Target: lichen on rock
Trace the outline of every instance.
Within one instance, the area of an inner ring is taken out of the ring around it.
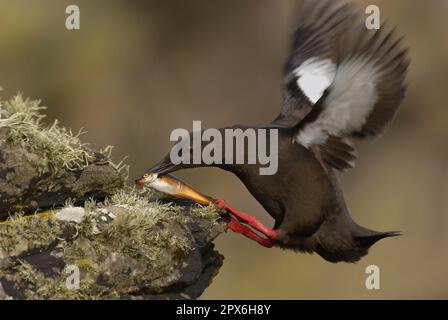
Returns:
[[[86,143],[81,142],[79,133],[75,135],[69,130],[59,125],[57,121],[48,126],[42,125],[42,120],[45,116],[40,112],[46,108],[39,105],[39,101],[24,99],[20,94],[7,101],[0,101],[0,218],[6,218],[10,209],[32,212],[39,208],[49,208],[63,205],[68,198],[73,199],[80,204],[89,198],[103,199],[120,189],[124,186],[127,167],[121,163],[115,164],[110,158],[111,147],[106,148],[100,152],[93,152]]]
[[[135,191],[129,191],[129,198],[135,202],[120,203],[115,200],[125,198],[124,194],[93,205],[89,202],[86,208],[70,207],[59,209],[45,215],[25,217],[17,216],[0,225],[0,286],[0,298],[39,299],[94,299],[197,298],[208,285],[222,263],[222,256],[213,249],[212,241],[223,229],[218,212],[214,208],[202,207],[197,205],[181,206],[171,203],[149,202]],[[74,266],[80,270],[79,290],[72,290],[65,285],[69,275],[65,272],[68,266]],[[70,220],[70,210],[74,217]]]
[[[38,102],[24,99],[19,95],[10,100],[0,102],[0,299],[193,299],[198,297],[210,283],[222,264],[223,258],[214,248],[213,241],[225,228],[220,215],[214,206],[206,207],[187,202],[179,202],[161,197],[157,193],[125,187],[126,168],[122,163],[114,164],[110,159],[110,147],[101,152],[93,151],[75,135],[55,122],[48,127],[41,124],[43,116]]]

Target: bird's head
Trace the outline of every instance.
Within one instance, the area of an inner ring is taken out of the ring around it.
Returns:
[[[242,173],[249,171],[261,174],[275,174],[278,166],[278,136],[277,127],[272,130],[264,129],[261,133],[266,135],[264,140],[260,138],[260,132],[253,128],[238,126],[218,129],[207,129],[203,131],[194,131],[177,137],[177,142],[166,156],[146,172],[149,174],[156,174],[161,175],[183,169],[208,166],[221,168],[228,171]],[[261,149],[260,144],[264,141],[265,147]],[[269,149],[269,155],[265,152]],[[264,150],[264,155],[260,150]],[[263,155],[263,159],[259,158]]]
[[[212,164],[206,161],[204,163],[202,156],[202,151],[205,146],[211,142],[205,142],[200,139],[194,139],[194,133],[192,132],[182,136],[172,147],[169,153],[163,157],[160,161],[149,169],[147,171],[148,179],[153,174],[161,175],[180,170],[181,169],[185,169],[198,167],[211,165]]]

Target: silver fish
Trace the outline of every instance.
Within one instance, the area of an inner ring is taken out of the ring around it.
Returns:
[[[172,175],[168,174],[163,175],[159,176],[158,174],[154,173],[147,173],[140,178],[135,181],[136,184],[141,186],[148,187],[152,188],[163,193],[168,194],[174,197],[182,199],[188,199],[204,205],[209,205],[214,204],[215,200],[210,197],[206,196],[199,192],[195,190],[184,182],[178,178]]]

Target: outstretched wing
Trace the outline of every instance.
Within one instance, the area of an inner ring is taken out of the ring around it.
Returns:
[[[293,127],[306,116],[333,81],[335,76],[336,70],[335,42],[339,35],[344,33],[353,21],[352,17],[356,16],[356,11],[352,4],[333,0],[310,0],[301,2],[300,13],[298,19],[299,23],[294,35],[291,52],[284,67],[284,98],[282,111],[272,124]]]
[[[404,95],[406,87],[404,82],[409,61],[407,57],[407,50],[402,48],[401,39],[396,39],[394,30],[387,32],[384,25],[378,30],[368,30],[360,17],[354,17],[352,26],[345,30],[344,34],[337,34],[332,45],[333,56],[332,60],[335,64],[335,72],[331,83],[309,113],[305,117],[295,128],[294,141],[306,147],[317,146],[321,153],[322,159],[336,169],[345,170],[353,167],[356,156],[354,148],[347,137],[374,137],[381,133],[396,113]]]

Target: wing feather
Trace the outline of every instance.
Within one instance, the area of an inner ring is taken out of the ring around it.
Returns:
[[[301,4],[297,27],[293,38],[291,51],[284,68],[284,94],[282,111],[272,124],[294,127],[312,110],[313,106],[322,95],[324,91],[332,82],[335,74],[335,55],[334,48],[335,34],[344,32],[349,26],[350,17],[354,16],[357,11],[353,5],[346,1],[322,0],[303,0]]]
[[[344,34],[335,34],[333,45],[333,60],[335,64],[335,72],[333,80],[312,109],[295,128],[294,142],[299,143],[306,147],[319,146],[322,153],[322,158],[331,166],[340,170],[345,170],[353,166],[354,160],[354,153],[336,152],[338,143],[348,143],[348,137],[374,137],[380,134],[394,117],[403,98],[406,90],[405,79],[409,61],[406,50],[402,45],[402,38],[397,38],[395,28],[387,32],[388,28],[383,24],[380,30],[368,30],[360,19],[354,19],[352,27],[345,30]]]

